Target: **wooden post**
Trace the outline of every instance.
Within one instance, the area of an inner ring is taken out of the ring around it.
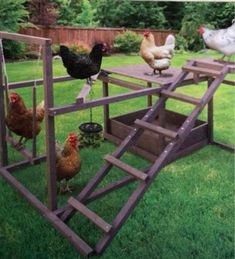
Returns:
[[[55,147],[55,135],[54,116],[49,116],[49,109],[53,107],[53,92],[52,59],[51,42],[48,42],[43,48],[43,65],[44,69],[43,71],[44,87],[45,109],[45,113],[46,135],[46,143],[47,165],[47,175],[48,197],[48,207],[51,211],[57,209],[57,190],[56,179],[55,152],[56,154]]]
[[[214,138],[213,135],[214,128],[213,113],[213,95],[212,97],[208,104],[207,114],[208,126],[208,135],[209,143],[212,143]],[[207,84],[209,89],[209,87],[212,81],[211,79],[208,79]]]
[[[166,107],[165,102],[163,106],[160,110],[159,113],[158,121],[160,126],[164,128],[165,128],[165,105]],[[162,151],[165,147],[166,142],[165,139],[164,135],[159,135],[159,142],[160,152],[162,152]]]
[[[103,109],[104,123],[104,131],[105,133],[109,133],[110,131],[109,115],[109,104],[105,104]],[[103,81],[103,97],[108,97],[109,94],[108,83]]]
[[[152,105],[152,95],[148,95],[147,99],[147,103],[148,107],[151,107]],[[147,82],[147,87],[150,88],[152,87],[152,83],[151,82]]]
[[[6,133],[5,116],[4,97],[4,92],[3,73],[3,50],[1,46],[0,49],[0,166],[4,166],[8,164],[8,155],[6,139]]]

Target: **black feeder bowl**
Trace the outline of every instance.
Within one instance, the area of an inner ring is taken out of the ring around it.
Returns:
[[[89,146],[97,147],[100,146],[100,145],[103,140],[103,128],[101,124],[93,122],[88,122],[84,123],[79,126],[80,136],[80,144],[82,147]]]

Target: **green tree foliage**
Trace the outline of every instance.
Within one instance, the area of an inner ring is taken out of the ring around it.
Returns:
[[[182,25],[182,20],[184,16],[185,7],[185,3],[183,2],[169,2],[165,1],[167,2],[159,2],[159,5],[163,8],[163,12],[165,16],[166,20],[166,23],[165,28],[170,29],[176,30],[180,30],[180,29]]]
[[[219,28],[225,28],[230,26],[231,25],[231,21],[235,18],[235,3],[220,3],[216,2],[218,3],[211,3],[208,7],[208,13],[206,17],[206,18],[210,24],[214,25],[214,27]]]
[[[56,0],[57,5],[58,3],[59,16],[57,22],[59,24],[77,26],[93,26],[97,24],[94,21],[94,14],[95,10],[90,1],[88,0]]]
[[[116,27],[137,28],[155,28],[162,29],[166,23],[166,20],[163,12],[163,8],[156,2],[136,2],[129,0],[100,0],[96,2],[97,11],[96,12],[96,20],[99,22],[100,26],[111,27]]]
[[[21,24],[23,24],[26,20],[28,13],[25,9],[25,6],[26,0],[0,0],[0,31],[17,32],[19,29]],[[9,58],[15,58],[21,56],[24,50],[24,44],[23,44],[13,41],[4,40],[3,43],[5,56]]]
[[[82,3],[81,9],[81,13],[79,19],[79,24],[83,26],[93,26],[97,23],[94,22],[94,11],[95,11],[92,7],[89,1],[90,0],[83,0]]]
[[[26,20],[28,13],[25,9],[24,3],[25,5],[26,1],[27,0],[7,0],[9,1],[4,0],[0,0],[0,30],[5,31],[17,32],[19,29],[21,24]]]
[[[78,25],[79,23],[79,14],[81,13],[82,1],[80,0],[55,0],[56,4],[57,2],[59,13],[59,15],[57,19],[57,23],[63,25]]]
[[[185,4],[185,13],[184,17],[182,21],[182,26],[179,33],[177,37],[179,43],[184,44],[184,46],[178,44],[178,48],[183,48],[187,50],[198,51],[204,47],[204,43],[202,39],[198,34],[197,30],[201,24],[209,28],[217,28],[215,29],[225,28],[231,25],[231,22],[234,18],[234,14],[235,8],[234,3],[217,3],[205,2],[195,3],[191,2]]]

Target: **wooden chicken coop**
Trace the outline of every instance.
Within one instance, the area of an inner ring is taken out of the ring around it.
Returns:
[[[87,101],[81,92],[72,104],[55,107],[53,103],[53,83],[73,79],[68,77],[53,78],[52,71],[51,39],[35,37],[12,33],[0,32],[0,39],[7,39],[42,45],[43,78],[37,80],[37,84],[42,84],[44,88],[46,135],[46,155],[38,156],[36,152],[32,153],[24,148],[19,151],[25,157],[18,163],[9,163],[8,152],[8,145],[15,143],[13,138],[8,135],[5,123],[5,97],[6,87],[13,89],[24,87],[32,87],[35,82],[31,81],[8,83],[3,73],[3,52],[0,48],[0,175],[11,185],[59,231],[64,237],[68,239],[79,252],[85,256],[101,254],[105,250],[127,219],[162,168],[177,158],[190,154],[209,143],[216,144],[233,152],[235,148],[218,142],[213,137],[213,96],[221,83],[225,83],[234,86],[234,82],[225,79],[226,75],[235,72],[235,65],[231,63],[220,63],[210,59],[192,59],[181,69],[171,68],[165,71],[162,77],[151,77],[144,75],[149,69],[147,65],[137,65],[105,69],[106,73],[102,73],[99,77],[103,84],[103,97],[92,101]],[[106,155],[104,164],[76,197],[70,197],[65,205],[58,209],[57,198],[55,156],[55,116],[98,106],[103,106],[105,137],[118,145],[117,149],[111,154]],[[111,223],[107,222],[87,207],[88,203],[101,197],[134,181],[139,183],[136,188]],[[14,170],[46,159],[48,206],[45,205],[18,180],[13,176]],[[93,247],[75,233],[67,224],[68,220],[76,213],[81,213],[101,229],[103,234],[97,244]],[[147,104],[145,109],[110,118],[109,107],[112,103],[119,102],[146,95]],[[202,98],[196,98],[174,92],[176,88],[200,82],[201,81],[208,81],[208,86]],[[129,150],[141,156],[150,160],[152,164],[147,168],[137,169],[121,161],[122,155]],[[165,109],[167,99],[175,99],[192,105],[192,112],[187,116]],[[125,177],[102,188],[96,188],[113,167],[117,167],[127,173]],[[114,84],[118,86],[131,89],[132,91],[114,96],[109,96],[109,84]],[[198,120],[198,115],[208,105],[208,116],[207,121]],[[139,79],[141,83],[133,83],[127,80],[131,78]],[[118,79],[113,75],[120,75],[126,79]],[[153,103],[152,96],[158,96],[157,100]]]

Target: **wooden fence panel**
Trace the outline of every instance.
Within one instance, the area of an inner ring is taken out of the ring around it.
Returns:
[[[96,42],[106,42],[111,48],[113,45],[114,39],[117,35],[126,31],[126,28],[86,28],[63,26],[55,26],[47,28],[46,27],[38,26],[38,28],[32,27],[26,28],[22,28],[19,33],[35,36],[51,38],[54,45],[55,44],[66,44],[70,43],[71,44],[81,42],[83,42],[91,47]],[[159,30],[151,29],[151,31],[155,37],[156,45],[160,45],[164,44],[167,35],[172,34],[176,35],[177,31],[167,30]],[[143,29],[130,29],[130,30],[142,35],[145,30]]]

